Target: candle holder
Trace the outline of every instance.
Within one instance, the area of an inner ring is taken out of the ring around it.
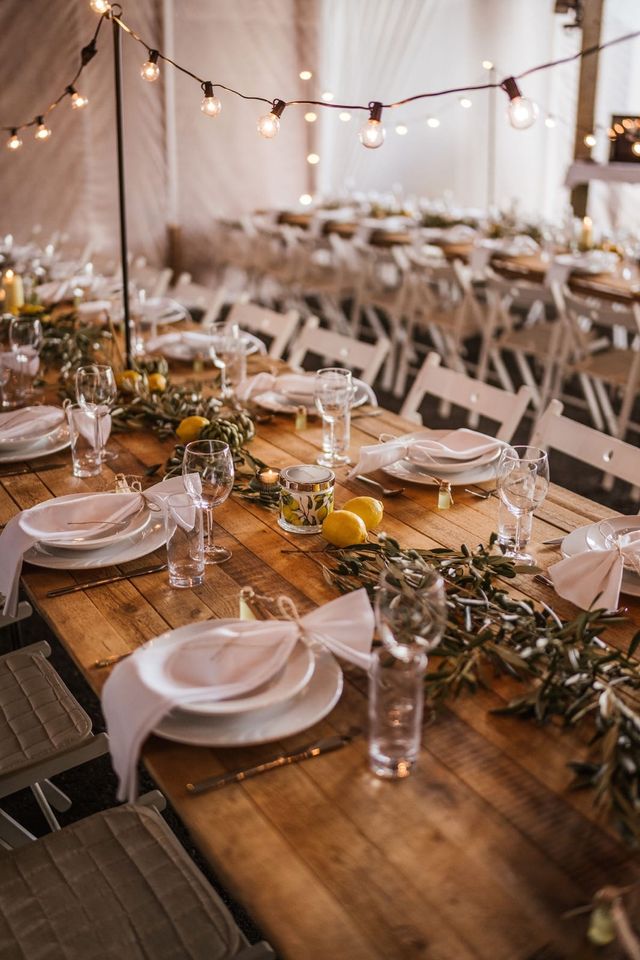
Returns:
[[[330,469],[322,466],[301,464],[285,468],[280,474],[280,514],[278,522],[281,527],[288,532],[298,534],[311,534],[320,533],[324,519],[333,510],[335,475]]]

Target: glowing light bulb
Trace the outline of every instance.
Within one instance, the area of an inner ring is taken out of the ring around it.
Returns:
[[[583,141],[584,145],[590,149],[596,146],[597,141],[595,136],[592,132],[584,136]]]
[[[160,69],[158,63],[159,52],[156,50],[149,50],[149,59],[142,64],[141,71],[141,78],[148,82],[153,82],[157,80],[160,74]]]
[[[204,96],[201,105],[201,110],[205,116],[213,118],[219,115],[222,109],[222,104],[220,100],[215,94],[213,89],[213,85],[210,81],[206,81],[203,85]]]
[[[429,117],[426,122],[429,127],[434,129],[439,127],[440,125],[440,121],[438,118],[434,117]]]
[[[84,108],[88,104],[89,100],[77,91],[74,87],[70,86],[67,90],[71,97],[71,107],[76,110]]]
[[[490,71],[494,69],[494,64],[492,61],[488,60],[483,60],[482,62],[482,66],[484,70]]]
[[[307,157],[307,162],[311,165],[315,165],[320,162],[320,158],[318,154],[314,153],[310,153]]]
[[[7,147],[12,150],[18,150],[22,145],[23,141],[18,134],[17,129],[12,129],[10,138],[7,142]]]
[[[385,129],[381,122],[382,104],[378,102],[373,102],[369,105],[370,113],[370,118],[364,123],[359,132],[359,138],[361,143],[369,149],[375,149],[379,147],[383,144],[385,137]]]
[[[395,130],[396,134],[402,136],[406,135],[408,132],[408,127],[403,124],[400,124],[396,125]]]
[[[42,116],[37,118],[37,128],[35,134],[35,138],[38,140],[44,140],[48,139],[51,135],[51,131],[45,124]]]
[[[103,15],[108,12],[111,8],[111,3],[106,0],[90,0],[90,6],[93,11],[98,14]]]
[[[346,111],[344,111],[339,113],[339,119],[343,122],[349,122],[352,118],[352,114]]]
[[[465,96],[459,97],[459,105],[464,109],[470,109],[472,106],[472,102],[470,98]]]
[[[330,91],[324,91],[321,95],[322,100],[326,102],[331,102],[334,98],[334,94]]]
[[[556,127],[557,121],[555,117],[551,116],[547,116],[544,122],[546,127],[551,129]]]
[[[304,120],[307,122],[312,123],[316,121],[317,119],[317,115],[314,111],[310,111],[304,114]]]
[[[311,79],[313,75],[311,71],[307,70],[304,70],[299,73],[300,80],[309,80]]]
[[[299,201],[301,205],[306,206],[310,205],[313,201],[312,195],[304,193],[299,197]]]
[[[279,131],[280,127],[280,118],[286,105],[284,101],[276,99],[273,103],[271,112],[259,118],[257,128],[260,135],[267,139],[271,139],[275,137]]]
[[[640,157],[640,141],[635,141],[632,146],[631,150],[635,157]]]
[[[527,98],[523,97],[516,81],[512,76],[504,80],[501,85],[502,89],[506,92],[509,98],[509,103],[507,109],[507,113],[510,124],[516,129],[526,129],[532,125],[538,117],[539,111],[537,104]]]

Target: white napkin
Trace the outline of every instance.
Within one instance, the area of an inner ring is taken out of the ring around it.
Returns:
[[[368,670],[374,626],[374,615],[365,590],[361,589],[330,602],[298,620],[247,621],[237,620],[218,626],[212,621],[206,635],[154,649],[152,643],[118,664],[105,684],[102,695],[102,708],[106,720],[113,766],[119,778],[118,799],[135,800],[137,795],[136,768],[141,746],[148,735],[174,707],[199,700],[222,700],[248,693],[273,677],[287,661],[298,641],[321,643],[338,655]]]
[[[86,520],[92,517],[113,520],[122,519],[135,510],[135,503],[141,504],[141,494],[124,494],[105,493],[80,495],[72,500],[61,501],[54,499],[22,512],[10,520],[0,535],[0,593],[4,598],[4,616],[15,616],[17,609],[19,582],[24,553],[39,541],[70,539],[83,532],[83,527],[68,528],[65,524],[71,520]],[[164,509],[166,498],[172,494],[186,491],[181,476],[154,485],[145,492],[143,497]],[[84,536],[89,529],[94,533],[100,532],[101,528],[98,524],[84,528]]]
[[[17,372],[23,368],[23,363],[19,360],[13,351],[0,352],[0,366]],[[33,378],[37,375],[40,365],[39,357],[36,355],[26,363],[26,372]]]
[[[64,412],[61,407],[44,406],[29,406],[17,411],[13,411],[0,414],[0,441],[7,441],[19,439],[25,436],[35,441],[49,432],[64,421]]]
[[[72,287],[71,282],[67,280],[61,281],[51,281],[37,286],[35,291],[40,302],[44,304],[52,304],[57,303],[65,299],[70,299],[72,294]]]
[[[611,611],[617,609],[621,587],[625,560],[630,561],[635,567],[640,561],[640,531],[634,531],[619,538],[615,548],[604,550],[589,550],[572,557],[565,558],[549,567],[548,574],[553,583],[554,588],[559,595],[585,610],[593,606]]]
[[[358,462],[349,475],[349,479],[360,473],[366,473],[405,459],[420,465],[436,466],[444,460],[462,462],[471,461],[500,449],[500,442],[476,431],[463,428],[451,432],[438,439],[430,437],[426,432],[424,438],[409,439],[413,434],[390,439],[377,444],[365,445],[360,448]]]
[[[73,426],[77,432],[81,434],[95,450],[96,430],[96,423],[95,418],[91,417],[85,410],[72,407],[67,414],[67,418],[73,417]],[[99,432],[101,445],[104,446],[108,441],[111,431],[112,422],[110,413],[100,418],[99,425]]]
[[[314,375],[296,374],[284,374],[277,376],[264,372],[239,382],[235,393],[240,400],[246,400],[272,390],[285,395],[296,394],[313,399],[315,379]]]
[[[165,347],[180,344],[190,347],[195,352],[201,351],[208,354],[211,343],[211,336],[207,334],[194,331],[185,331],[183,332],[174,332],[148,338],[146,342],[146,346],[149,351],[161,352]]]

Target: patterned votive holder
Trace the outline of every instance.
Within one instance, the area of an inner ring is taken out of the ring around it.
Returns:
[[[329,468],[313,464],[309,465],[298,464],[283,469],[280,474],[280,510],[278,523],[287,532],[299,534],[315,534],[321,531],[323,521],[333,509],[335,476]]]

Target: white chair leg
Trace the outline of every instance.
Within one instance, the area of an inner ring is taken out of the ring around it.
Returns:
[[[35,783],[30,787],[42,812],[49,826],[52,831],[59,831],[61,828],[59,823],[49,804],[39,783]]]
[[[502,388],[512,393],[515,393],[515,388],[510,376],[500,354],[499,349],[492,349],[490,352],[491,359],[498,376]]]
[[[526,385],[530,387],[532,391],[532,403],[535,409],[542,409],[541,404],[541,398],[537,383],[525,356],[519,350],[515,354],[516,362],[522,377]]]
[[[592,419],[594,427],[602,432],[605,432],[605,425],[593,388],[590,378],[584,374],[580,374],[579,378],[588,406]]]
[[[612,436],[617,437],[619,432],[618,420],[612,407],[605,385],[599,380],[594,380],[593,384],[607,425],[607,430]]]
[[[0,808],[0,842],[5,849],[11,849],[26,845],[31,842],[36,840],[36,837],[23,827],[8,814]]]
[[[55,809],[61,812],[67,811],[72,806],[72,801],[67,795],[48,779],[45,779],[39,782],[43,793],[49,804]]]

